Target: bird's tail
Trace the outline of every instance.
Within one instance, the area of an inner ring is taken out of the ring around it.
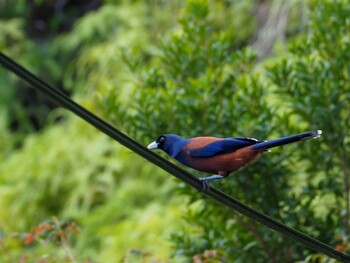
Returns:
[[[305,140],[319,138],[322,133],[321,129],[316,131],[307,132],[303,133],[289,136],[269,141],[261,142],[256,144],[252,146],[252,149],[257,150],[264,150],[275,147],[280,146],[287,144]]]

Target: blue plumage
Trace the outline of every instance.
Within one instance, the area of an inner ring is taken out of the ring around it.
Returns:
[[[216,141],[207,145],[207,146],[201,148],[193,149],[188,150],[188,154],[193,157],[201,158],[212,157],[219,154],[231,153],[241,148],[252,145],[257,143],[258,141],[254,139],[242,138],[227,138],[225,139]]]
[[[181,138],[180,136],[173,134],[166,134],[168,135],[163,135],[158,137],[157,141],[154,143],[158,145],[158,147],[162,147],[162,149],[172,157],[176,159],[176,158],[180,153],[181,149],[189,142],[189,140]]]

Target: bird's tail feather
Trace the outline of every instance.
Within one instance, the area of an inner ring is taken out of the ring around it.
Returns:
[[[321,129],[316,131],[307,132],[303,133],[289,136],[269,141],[261,142],[256,144],[252,146],[252,149],[257,150],[263,150],[287,144],[305,140],[319,138],[322,133]]]

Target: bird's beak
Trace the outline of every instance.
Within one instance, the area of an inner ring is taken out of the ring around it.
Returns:
[[[155,141],[151,143],[147,146],[148,149],[153,150],[158,149],[158,143]]]

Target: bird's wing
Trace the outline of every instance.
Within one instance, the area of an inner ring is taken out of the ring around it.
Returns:
[[[203,147],[194,149],[190,149],[188,150],[188,154],[193,157],[201,158],[210,157],[220,154],[230,153],[235,151],[241,148],[255,144],[258,142],[257,140],[248,138],[226,138],[228,139],[219,140],[211,143]]]

